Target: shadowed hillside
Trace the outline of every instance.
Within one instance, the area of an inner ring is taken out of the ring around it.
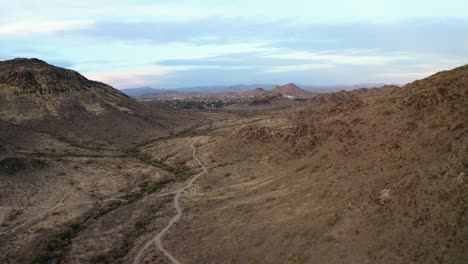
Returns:
[[[183,121],[183,116],[177,120],[171,120],[172,113],[167,110],[147,106],[129,97],[121,92],[106,84],[89,80],[74,71],[53,66],[37,59],[16,59],[0,62],[0,120],[10,123],[80,141],[92,140],[103,144],[112,143],[126,144],[146,138],[155,134],[166,135]]]

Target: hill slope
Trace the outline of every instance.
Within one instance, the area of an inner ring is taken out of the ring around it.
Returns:
[[[262,88],[257,88],[255,89],[240,93],[241,96],[254,97],[260,97],[267,96],[271,94],[271,92],[266,90]]]
[[[397,89],[358,91],[347,95],[352,99],[318,110],[314,104],[273,118],[255,120],[233,132],[227,131],[213,135],[209,142],[200,149],[208,166],[215,160],[212,171],[204,180],[202,187],[211,191],[204,195],[206,201],[194,201],[191,206],[198,214],[179,227],[168,246],[180,259],[190,263],[215,261],[221,263],[233,260],[238,262],[299,263],[464,263],[468,258],[466,250],[468,246],[468,224],[466,214],[468,210],[468,136],[468,65],[453,70],[440,73]],[[216,243],[215,247],[197,241],[219,241],[215,238],[225,238],[229,243]],[[192,252],[198,252],[195,259]]]
[[[375,99],[384,98],[395,90],[400,87],[394,86],[390,86],[386,85],[379,88],[362,88],[349,91],[342,90],[337,92],[323,93],[318,94],[308,100],[307,104],[307,108],[312,108],[316,110],[320,110],[324,108],[331,107],[347,102],[356,101],[370,101]]]
[[[276,86],[272,91],[273,93],[277,93],[288,96],[307,96],[311,95],[310,93],[300,88],[296,85],[294,83],[290,83],[282,86]]]
[[[74,71],[53,66],[37,59],[16,59],[0,62],[0,120],[13,124],[19,125],[45,132],[52,132],[58,135],[84,140],[92,138],[106,142],[119,142],[124,144],[141,139],[150,134],[158,133],[165,134],[176,125],[170,119],[170,113],[165,110],[152,108],[140,103],[108,85],[88,79]]]

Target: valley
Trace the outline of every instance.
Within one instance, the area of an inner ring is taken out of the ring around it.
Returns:
[[[54,152],[21,152],[26,158],[43,160],[44,168],[33,170],[27,169],[2,179],[2,211],[7,216],[1,224],[2,257],[4,263],[28,262],[46,263],[54,259],[73,264],[73,260],[88,263],[98,263],[103,262],[146,263],[140,260],[164,261],[164,257],[151,241],[158,231],[164,228],[167,222],[175,216],[174,195],[180,196],[185,201],[190,190],[183,192],[188,186],[186,182],[197,176],[202,176],[199,171],[201,165],[192,154],[191,144],[197,140],[202,144],[208,138],[206,133],[215,127],[228,124],[237,125],[239,120],[234,121],[217,114],[212,123],[203,122],[196,127],[185,130],[169,137],[151,139],[146,142],[122,149],[104,150],[91,150],[85,146],[73,148],[74,154],[68,151],[72,148],[65,142],[51,139],[46,143],[52,146],[64,145],[54,148]],[[248,119],[239,123],[252,121]],[[136,255],[141,252],[140,258]]]
[[[5,61],[0,74],[0,263],[330,263],[464,263],[468,258],[467,220],[468,178],[467,122],[468,110],[468,65],[445,71],[401,87],[393,86],[316,94],[301,102],[275,96],[281,107],[250,107],[242,104],[218,109],[178,110],[135,100],[110,87],[81,78],[79,74],[37,61]],[[20,85],[26,80],[35,85],[36,90]],[[60,87],[73,87],[69,92]]]

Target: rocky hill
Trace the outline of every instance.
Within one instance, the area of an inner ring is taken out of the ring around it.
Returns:
[[[170,114],[166,110],[151,108],[131,98],[114,88],[106,84],[89,80],[75,71],[54,66],[37,59],[16,59],[0,62],[0,120],[13,124],[22,126],[41,131],[52,132],[58,135],[80,139],[91,138],[104,141],[125,143],[141,139],[148,135],[159,131],[162,135],[169,132],[174,123],[170,119]],[[142,133],[135,133],[137,130]]]
[[[212,154],[218,158],[229,148],[229,160],[240,160],[248,155],[253,161],[237,164],[245,171],[251,170],[255,178],[246,185],[259,187],[242,194],[244,206],[256,213],[251,218],[254,225],[246,227],[245,234],[264,234],[261,245],[287,248],[304,263],[462,263],[466,261],[468,223],[466,219],[468,195],[468,135],[468,65],[442,72],[399,88],[395,87],[334,93],[314,98],[309,106],[291,111],[286,115],[240,128]],[[270,259],[281,258],[280,253],[269,252]],[[329,106],[317,109],[318,98]],[[285,227],[289,231],[273,233],[279,226]],[[232,214],[229,221],[235,222],[241,219]],[[218,215],[229,214],[227,210],[219,209]],[[274,199],[269,203],[261,203],[262,199]],[[289,238],[278,243],[286,234]]]
[[[255,88],[257,89],[247,91],[240,94],[241,96],[256,97],[262,97],[266,96],[271,95],[271,92],[266,90],[262,88]]]
[[[296,85],[294,83],[290,83],[282,86],[277,86],[271,91],[274,93],[278,93],[282,95],[291,96],[301,97],[302,96],[309,96],[312,94],[300,88]]]
[[[339,104],[354,101],[364,101],[368,102],[376,99],[383,98],[388,95],[395,90],[399,88],[398,86],[391,86],[387,85],[377,88],[361,88],[349,91],[342,90],[337,92],[325,93],[320,93],[309,99],[307,103],[307,108],[310,109],[320,110],[324,108],[334,107]]]

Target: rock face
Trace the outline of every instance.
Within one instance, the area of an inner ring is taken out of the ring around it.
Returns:
[[[278,93],[282,95],[291,96],[306,96],[310,95],[310,93],[300,88],[296,85],[294,83],[290,83],[285,85],[276,87],[271,91],[274,93]]]

